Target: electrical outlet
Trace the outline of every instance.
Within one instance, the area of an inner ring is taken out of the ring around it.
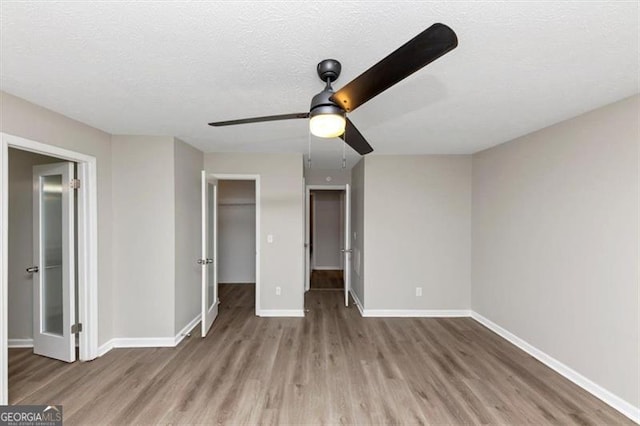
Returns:
[[[274,239],[272,234],[268,234],[267,237],[267,242],[269,243],[273,243]]]
[[[416,287],[416,295],[417,297],[421,297],[422,295],[422,287]]]
[[[275,292],[277,296],[280,296],[281,294],[281,288],[280,286],[276,286]]]

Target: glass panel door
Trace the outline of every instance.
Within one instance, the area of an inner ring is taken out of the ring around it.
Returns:
[[[63,272],[62,268],[63,256],[62,237],[63,221],[62,214],[63,210],[62,175],[52,175],[40,177],[41,181],[40,202],[42,207],[41,212],[41,238],[43,245],[41,254],[42,296],[42,312],[40,328],[42,332],[63,336]]]
[[[75,232],[74,209],[75,191],[70,186],[73,175],[73,163],[66,162],[37,166],[33,167],[33,266],[27,269],[33,274],[34,290],[33,318],[34,330],[34,353],[69,362],[76,361],[75,343],[75,336],[71,331],[71,327],[75,322]]]

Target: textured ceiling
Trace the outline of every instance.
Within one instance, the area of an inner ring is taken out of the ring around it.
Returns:
[[[206,125],[208,121],[307,111],[311,97],[323,88],[315,73],[315,65],[326,57],[342,61],[343,74],[334,85],[337,89],[434,22],[445,22],[458,33],[460,47],[359,108],[350,116],[378,153],[472,153],[639,92],[639,2],[350,2],[123,2],[13,2],[2,0],[1,4],[1,86],[4,90],[114,134],[174,135],[206,151],[307,152],[308,128],[305,120],[256,124],[216,129]],[[313,167],[339,168],[342,149],[340,140],[312,139]],[[359,158],[348,149],[350,166]]]

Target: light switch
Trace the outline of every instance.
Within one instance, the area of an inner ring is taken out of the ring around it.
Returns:
[[[268,234],[267,237],[267,242],[269,243],[273,243],[273,236],[272,234]]]

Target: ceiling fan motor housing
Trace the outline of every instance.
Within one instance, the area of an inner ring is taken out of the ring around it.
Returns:
[[[335,81],[339,76],[341,72],[341,66],[340,62],[334,59],[326,59],[317,64],[317,71],[318,75],[323,82],[325,82],[328,80],[331,82]]]
[[[334,92],[331,86],[331,82],[335,81],[339,76],[341,71],[341,66],[340,62],[334,59],[325,59],[318,64],[317,67],[318,76],[327,84],[324,90],[315,95],[312,99],[310,109],[310,117],[311,117],[321,114],[331,114],[344,115],[345,111],[329,98],[334,94]]]
[[[330,99],[330,98],[334,93],[329,84],[329,86],[319,93],[314,96],[311,103],[310,110],[310,116],[312,117],[319,114],[335,114],[344,115],[345,111],[336,104]]]

